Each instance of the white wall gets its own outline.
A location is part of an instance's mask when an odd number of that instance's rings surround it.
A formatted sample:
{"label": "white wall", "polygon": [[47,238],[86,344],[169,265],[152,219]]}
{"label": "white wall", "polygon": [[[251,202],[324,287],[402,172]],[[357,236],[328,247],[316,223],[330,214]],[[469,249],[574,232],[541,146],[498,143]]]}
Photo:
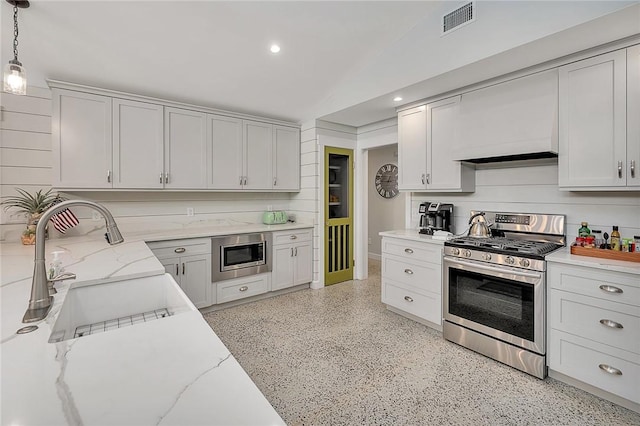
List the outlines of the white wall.
{"label": "white wall", "polygon": [[[64,194],[71,198],[81,197],[103,203],[112,213],[123,231],[134,231],[142,226],[149,227],[158,227],[167,222],[182,224],[204,221],[210,223],[229,224],[239,222],[257,223],[261,221],[261,214],[270,204],[275,208],[290,211],[291,193],[255,193],[171,192],[157,191],[153,192],[85,192]],[[41,188],[50,189],[52,160],[51,147],[51,93],[49,89],[29,87],[28,97],[18,96],[1,93],[0,104],[2,108],[0,120],[0,196],[14,195],[16,186],[32,193]],[[25,216],[3,210],[0,219],[0,240],[18,241],[25,224]],[[81,225],[69,231],[67,236],[79,235],[92,232],[100,236],[103,232],[104,222],[91,220],[91,212],[83,208],[73,209],[81,221]],[[195,216],[189,218],[186,214],[187,207],[195,208]],[[306,156],[303,171],[308,174],[310,159]],[[59,235],[54,231],[50,230],[53,238]],[[309,185],[307,180],[303,178],[303,185]],[[306,208],[297,203],[298,210]]]}
{"label": "white wall", "polygon": [[640,194],[636,192],[567,192],[558,190],[558,170],[556,161],[544,160],[478,167],[476,171],[476,192],[469,194],[433,194],[411,193],[411,221],[409,227],[417,229],[419,216],[418,209],[420,202],[431,201],[454,203],[455,232],[460,233],[466,231],[470,210],[481,210],[513,212],[563,214],[567,216],[567,237],[569,241],[573,240],[582,221],[588,221],[590,229],[599,229],[610,234],[612,225],[619,225],[622,236],[629,237],[640,234]]}
{"label": "white wall", "polygon": [[368,245],[368,254],[370,258],[379,259],[381,255],[381,238],[378,234],[382,231],[387,231],[395,229],[403,229],[405,221],[405,203],[406,193],[401,193],[395,197],[390,199],[383,198],[377,193],[375,185],[375,177],[378,170],[382,165],[390,163],[396,165],[398,159],[397,144],[368,150],[368,177],[367,181],[368,195],[368,237],[371,242]]}

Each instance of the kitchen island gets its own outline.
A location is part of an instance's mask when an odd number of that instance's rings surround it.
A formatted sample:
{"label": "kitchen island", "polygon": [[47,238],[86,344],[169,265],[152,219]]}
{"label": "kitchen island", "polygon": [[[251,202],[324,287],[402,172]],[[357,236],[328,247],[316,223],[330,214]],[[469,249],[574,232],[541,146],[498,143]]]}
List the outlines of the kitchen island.
{"label": "kitchen island", "polygon": [[[21,321],[29,299],[33,266],[34,247],[11,243],[1,243],[1,302],[2,306],[1,365],[2,376],[1,423],[11,425],[48,424],[136,424],[285,424],[225,346],[190,302],[188,310],[172,316],[94,335],[52,343],[48,343],[54,325],[70,288],[144,277],[162,276],[166,271],[146,245],[145,239],[167,239],[241,232],[245,229],[209,229],[201,228],[187,233],[168,229],[163,231],[125,235],[125,243],[112,246],[94,236],[57,239],[46,241],[47,262],[51,260],[51,251],[63,251],[64,269],[77,275],[75,280],[58,282],[52,309],[45,319],[35,323],[37,330],[26,334],[16,334],[17,330],[25,326]],[[273,228],[261,225],[246,226],[246,233]]]}

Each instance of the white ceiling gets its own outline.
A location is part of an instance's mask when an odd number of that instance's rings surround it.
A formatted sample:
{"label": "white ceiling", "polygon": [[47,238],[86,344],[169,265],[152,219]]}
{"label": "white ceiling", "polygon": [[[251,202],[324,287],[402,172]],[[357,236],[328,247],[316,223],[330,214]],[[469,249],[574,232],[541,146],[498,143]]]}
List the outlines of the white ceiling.
{"label": "white ceiling", "polygon": [[[442,15],[465,3],[460,1],[259,1],[53,1],[31,0],[31,7],[20,11],[19,58],[26,67],[30,85],[46,87],[45,79],[56,79],[298,122],[318,118],[358,126],[393,116],[396,105],[390,99],[395,92],[402,92],[405,103],[443,92],[462,82],[469,83],[519,65],[521,61],[510,61],[502,68],[486,62],[483,73],[471,66],[493,57],[618,10],[638,1],[501,2],[477,1],[478,18],[475,22],[445,37],[440,37],[438,23]],[[11,59],[12,7],[3,1],[0,7],[2,15],[2,64]],[[601,39],[607,41],[634,33],[633,20],[621,31],[607,32]],[[532,55],[537,59],[558,54],[559,46],[547,43],[543,54]],[[282,52],[275,56],[268,51],[274,41],[281,45]],[[460,79],[442,78],[448,75],[459,75]],[[564,49],[575,47],[569,43]]]}

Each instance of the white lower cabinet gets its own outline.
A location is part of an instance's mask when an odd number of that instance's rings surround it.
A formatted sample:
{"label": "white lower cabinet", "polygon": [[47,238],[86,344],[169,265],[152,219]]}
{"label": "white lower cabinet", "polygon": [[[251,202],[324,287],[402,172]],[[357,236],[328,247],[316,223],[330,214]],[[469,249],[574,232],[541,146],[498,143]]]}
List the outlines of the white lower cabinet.
{"label": "white lower cabinet", "polygon": [[628,401],[634,404],[640,404],[640,393],[637,386],[640,380],[640,276],[631,274],[548,262],[548,274],[548,364],[552,377],[554,371]]}
{"label": "white lower cabinet", "polygon": [[273,233],[272,285],[272,290],[278,290],[302,284],[308,283],[312,281],[312,230],[308,229],[300,230],[276,232]]}
{"label": "white lower cabinet", "polygon": [[211,243],[209,238],[201,238],[147,243],[149,247],[163,265],[167,273],[171,274],[182,289],[196,307],[200,308],[215,304],[215,295],[210,294],[211,282]]}
{"label": "white lower cabinet", "polygon": [[420,320],[440,331],[442,327],[442,292],[441,288],[442,274],[442,242],[421,242],[397,238],[383,237],[382,242],[382,302],[396,312],[409,314],[410,318]]}
{"label": "white lower cabinet", "polygon": [[224,303],[265,293],[270,292],[270,280],[271,274],[267,273],[222,281],[215,284],[217,299],[217,303]]}

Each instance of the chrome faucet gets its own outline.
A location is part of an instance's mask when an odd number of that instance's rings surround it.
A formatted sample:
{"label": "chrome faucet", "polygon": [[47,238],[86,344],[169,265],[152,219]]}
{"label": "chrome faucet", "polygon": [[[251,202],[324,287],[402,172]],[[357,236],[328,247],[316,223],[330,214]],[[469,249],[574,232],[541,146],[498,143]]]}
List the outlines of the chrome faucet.
{"label": "chrome faucet", "polygon": [[105,236],[109,244],[114,245],[123,242],[124,240],[119,230],[111,213],[103,206],[94,202],[85,200],[68,200],[55,205],[44,212],[38,222],[36,229],[36,240],[34,266],[31,294],[27,310],[22,321],[24,323],[34,322],[45,318],[51,308],[53,296],[50,295],[47,276],[45,257],[45,228],[51,217],[55,214],[71,206],[79,206],[92,208],[102,214],[105,219],[106,225],[106,232]]}

